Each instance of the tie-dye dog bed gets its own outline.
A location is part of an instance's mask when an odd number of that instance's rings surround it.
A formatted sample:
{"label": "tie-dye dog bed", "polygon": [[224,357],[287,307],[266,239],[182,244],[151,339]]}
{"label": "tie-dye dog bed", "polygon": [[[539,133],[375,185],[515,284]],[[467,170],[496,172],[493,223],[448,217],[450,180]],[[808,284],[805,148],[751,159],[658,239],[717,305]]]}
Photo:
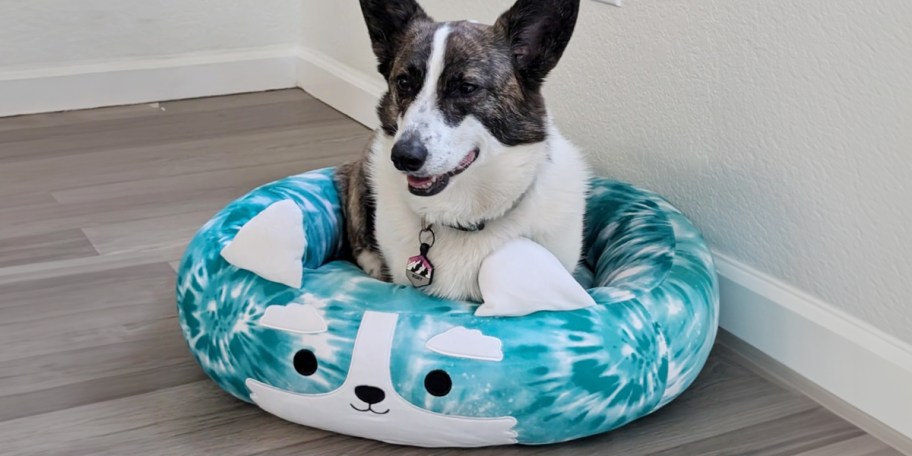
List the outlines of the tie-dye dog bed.
{"label": "tie-dye dog bed", "polygon": [[[555,443],[609,431],[662,408],[692,383],[706,361],[717,331],[718,309],[717,281],[711,256],[697,229],[675,208],[655,194],[622,183],[595,179],[588,205],[585,245],[586,266],[578,276],[598,305],[572,311],[547,311],[514,318],[474,316],[477,304],[434,299],[413,288],[375,281],[349,262],[334,260],[343,248],[341,211],[330,168],[292,177],[261,187],[226,207],[200,230],[189,247],[179,270],[177,294],[180,323],[191,350],[206,373],[229,393],[280,417],[307,426],[399,444],[425,446],[475,446]],[[251,243],[263,253],[261,264],[242,270],[226,260],[235,242]],[[273,231],[273,239],[244,235],[247,228],[260,224]],[[283,254],[290,266],[281,268]]]}

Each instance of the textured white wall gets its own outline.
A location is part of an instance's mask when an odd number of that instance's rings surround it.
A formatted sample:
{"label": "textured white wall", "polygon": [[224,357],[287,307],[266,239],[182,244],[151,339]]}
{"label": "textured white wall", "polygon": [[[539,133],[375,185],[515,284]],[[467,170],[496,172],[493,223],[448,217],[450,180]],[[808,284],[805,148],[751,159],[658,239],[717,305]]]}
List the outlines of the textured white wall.
{"label": "textured white wall", "polygon": [[294,46],[298,44],[300,24],[300,0],[9,0],[1,0],[0,5],[0,71],[58,67],[81,64],[107,63],[113,60],[150,58],[191,53],[287,45]]}
{"label": "textured white wall", "polygon": [[[906,341],[912,342],[912,153],[912,2],[905,0],[834,1],[830,0],[776,1],[730,0],[630,0],[620,9],[585,1],[575,38],[547,88],[551,107],[562,130],[588,152],[599,173],[628,180],[660,191],[693,217],[716,249],[794,285]],[[371,73],[375,65],[356,2],[304,1],[303,44],[331,56],[356,69]],[[472,18],[491,23],[510,0],[424,0],[425,8],[438,19]]]}

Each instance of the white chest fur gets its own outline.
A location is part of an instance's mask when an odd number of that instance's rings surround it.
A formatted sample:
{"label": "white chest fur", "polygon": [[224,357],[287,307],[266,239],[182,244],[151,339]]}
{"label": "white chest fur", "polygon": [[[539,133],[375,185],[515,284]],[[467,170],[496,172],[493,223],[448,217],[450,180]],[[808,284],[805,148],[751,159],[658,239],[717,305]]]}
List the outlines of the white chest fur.
{"label": "white chest fur", "polygon": [[[585,200],[589,173],[580,153],[552,127],[546,145],[549,159],[535,170],[534,183],[515,207],[503,216],[486,222],[484,231],[464,232],[445,226],[435,226],[436,241],[427,256],[435,267],[433,283],[424,290],[431,294],[456,299],[467,299],[480,302],[482,298],[478,283],[478,274],[482,261],[494,250],[511,240],[526,237],[540,244],[553,253],[568,270],[573,270],[580,258]],[[419,234],[423,215],[415,212],[411,199],[418,198],[409,193],[405,176],[394,168],[390,159],[390,140],[379,132],[372,147],[368,173],[376,198],[376,239],[395,283],[409,284],[405,271],[408,259],[419,253]],[[502,167],[493,173],[506,175],[517,171],[502,161],[484,165]],[[422,207],[433,206],[436,197],[445,205],[447,199],[434,196],[421,200]],[[460,191],[458,188],[448,188],[444,192]],[[437,207],[436,212],[446,211],[447,207]],[[479,219],[466,219],[466,225]],[[453,179],[469,177],[460,175]]]}

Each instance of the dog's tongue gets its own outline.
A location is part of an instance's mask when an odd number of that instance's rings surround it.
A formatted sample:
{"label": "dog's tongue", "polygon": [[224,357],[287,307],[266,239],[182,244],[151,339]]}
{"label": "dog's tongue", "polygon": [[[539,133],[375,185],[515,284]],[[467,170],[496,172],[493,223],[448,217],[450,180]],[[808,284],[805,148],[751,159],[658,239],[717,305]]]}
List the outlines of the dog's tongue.
{"label": "dog's tongue", "polygon": [[410,187],[417,188],[426,188],[433,184],[434,178],[432,177],[419,177],[408,175],[407,180]]}

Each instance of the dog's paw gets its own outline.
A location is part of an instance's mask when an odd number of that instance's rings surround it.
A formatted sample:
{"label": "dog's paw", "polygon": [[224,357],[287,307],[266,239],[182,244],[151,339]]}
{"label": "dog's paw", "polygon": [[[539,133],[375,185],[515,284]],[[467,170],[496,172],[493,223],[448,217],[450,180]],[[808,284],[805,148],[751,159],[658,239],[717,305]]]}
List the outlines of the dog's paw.
{"label": "dog's paw", "polygon": [[384,265],[382,258],[379,253],[367,250],[364,250],[356,255],[356,261],[359,267],[372,277],[379,280],[385,280]]}
{"label": "dog's paw", "polygon": [[558,311],[575,310],[595,306],[594,300],[552,253],[539,244],[524,238],[507,243],[487,257],[482,263],[479,273],[479,285],[484,302],[475,312],[475,316],[520,316],[542,311]]}

